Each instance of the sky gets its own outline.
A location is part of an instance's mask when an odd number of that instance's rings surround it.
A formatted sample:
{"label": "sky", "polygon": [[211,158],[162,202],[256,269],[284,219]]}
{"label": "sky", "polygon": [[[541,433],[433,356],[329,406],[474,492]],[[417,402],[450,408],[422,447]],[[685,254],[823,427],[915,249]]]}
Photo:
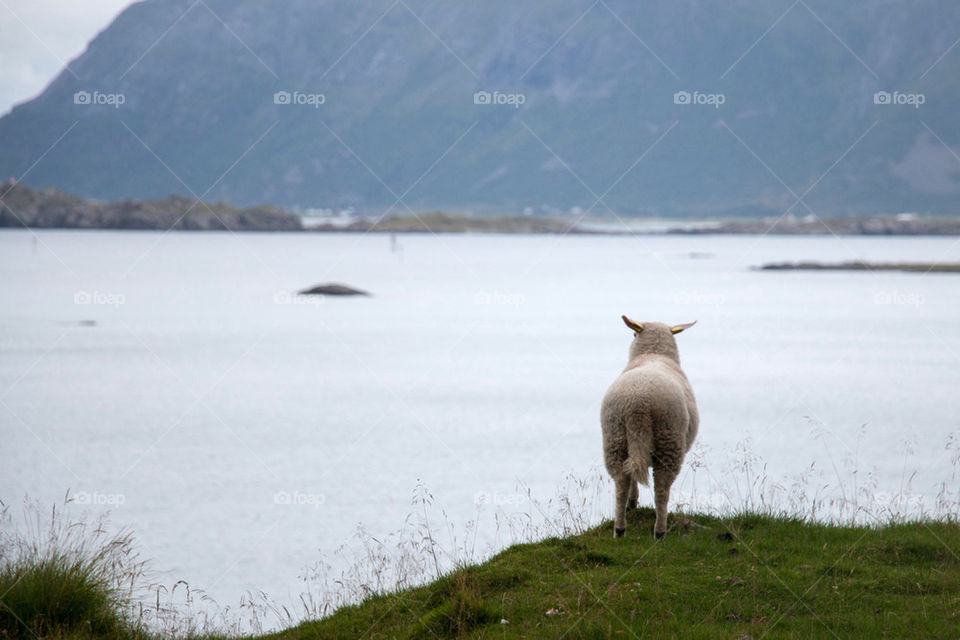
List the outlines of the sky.
{"label": "sky", "polygon": [[90,40],[110,24],[114,17],[133,2],[129,0],[0,0],[0,76],[0,115],[6,114],[13,106],[31,99],[40,93],[68,63],[83,52]]}

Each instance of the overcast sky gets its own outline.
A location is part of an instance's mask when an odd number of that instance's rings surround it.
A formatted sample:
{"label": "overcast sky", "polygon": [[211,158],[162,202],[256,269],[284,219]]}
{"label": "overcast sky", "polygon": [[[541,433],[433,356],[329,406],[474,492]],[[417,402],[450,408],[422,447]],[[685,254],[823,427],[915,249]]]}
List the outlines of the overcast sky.
{"label": "overcast sky", "polygon": [[34,97],[42,91],[67,63],[79,55],[94,36],[106,27],[121,10],[133,3],[133,0],[0,0],[0,111],[0,115],[7,113],[11,107]]}

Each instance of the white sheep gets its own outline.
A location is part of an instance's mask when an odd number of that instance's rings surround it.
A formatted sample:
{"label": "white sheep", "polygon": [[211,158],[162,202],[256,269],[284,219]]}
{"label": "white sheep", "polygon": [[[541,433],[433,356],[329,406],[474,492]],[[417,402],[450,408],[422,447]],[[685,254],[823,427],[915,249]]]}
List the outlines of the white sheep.
{"label": "white sheep", "polygon": [[635,333],[630,349],[628,364],[608,390],[602,402],[601,417],[605,465],[616,485],[615,537],[623,537],[626,528],[625,509],[637,507],[638,483],[648,485],[648,468],[653,466],[656,518],[653,532],[658,539],[665,535],[670,487],[681,468],[682,463],[698,432],[699,417],[694,394],[687,378],[680,366],[678,350],[674,335],[692,326],[696,322],[673,326],[653,322],[639,324],[622,315],[623,320]]}

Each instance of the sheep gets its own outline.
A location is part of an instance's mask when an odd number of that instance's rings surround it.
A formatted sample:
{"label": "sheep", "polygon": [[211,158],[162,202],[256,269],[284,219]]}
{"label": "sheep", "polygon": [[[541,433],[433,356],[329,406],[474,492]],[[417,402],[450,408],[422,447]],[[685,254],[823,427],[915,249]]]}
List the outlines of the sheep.
{"label": "sheep", "polygon": [[656,518],[653,533],[658,540],[666,534],[667,510],[670,488],[698,432],[699,416],[694,394],[687,378],[680,366],[678,350],[674,335],[692,326],[695,322],[673,326],[654,322],[639,324],[622,315],[626,325],[636,333],[630,347],[628,364],[606,393],[602,401],[601,420],[605,466],[615,483],[616,506],[614,525],[614,538],[623,537],[626,528],[625,513],[627,508],[636,508],[638,496],[638,483],[648,486],[648,468],[653,466]]}

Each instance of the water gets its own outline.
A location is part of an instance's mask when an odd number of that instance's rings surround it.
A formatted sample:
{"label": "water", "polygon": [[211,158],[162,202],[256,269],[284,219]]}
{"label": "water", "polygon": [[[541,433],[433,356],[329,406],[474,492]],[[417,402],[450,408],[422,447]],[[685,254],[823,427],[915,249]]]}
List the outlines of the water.
{"label": "water", "polygon": [[[743,500],[756,473],[785,486],[814,464],[824,496],[870,481],[878,493],[906,492],[931,511],[943,483],[955,483],[947,438],[960,430],[960,276],[939,274],[756,272],[748,268],[771,260],[959,260],[957,238],[401,236],[396,253],[385,236],[356,235],[94,232],[0,232],[0,380],[2,433],[0,499],[15,506],[26,496],[51,504],[68,491],[90,511],[110,511],[112,525],[131,527],[152,565],[230,605],[249,589],[263,590],[283,603],[297,598],[303,569],[351,540],[359,524],[375,537],[400,529],[419,481],[456,527],[480,515],[481,538],[497,545],[492,514],[531,510],[524,493],[549,499],[567,472],[584,477],[600,467],[599,399],[624,364],[630,335],[618,317],[699,324],[678,337],[682,360],[698,396],[703,425],[694,455],[675,485],[675,502],[694,497],[720,506]],[[327,299],[320,303],[292,295],[297,289],[331,280],[373,291],[373,298]],[[743,473],[744,450],[763,463]],[[598,512],[612,515],[612,493],[606,495]]]}

